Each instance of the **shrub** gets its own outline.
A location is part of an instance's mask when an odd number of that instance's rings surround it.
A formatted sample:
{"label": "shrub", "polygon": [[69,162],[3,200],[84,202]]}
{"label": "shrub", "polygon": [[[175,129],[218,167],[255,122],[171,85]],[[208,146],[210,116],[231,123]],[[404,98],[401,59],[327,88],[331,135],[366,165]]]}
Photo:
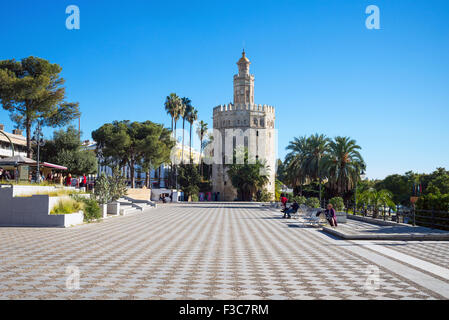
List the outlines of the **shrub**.
{"label": "shrub", "polygon": [[310,197],[312,198],[308,198],[305,203],[308,207],[315,208],[319,208],[320,206],[320,204],[319,199],[315,197]]}
{"label": "shrub", "polygon": [[102,216],[101,210],[99,205],[97,201],[93,195],[89,198],[83,197],[77,195],[73,195],[73,200],[77,202],[82,204],[82,208],[84,213],[84,221],[89,222],[96,219],[100,219]]}
{"label": "shrub", "polygon": [[86,198],[83,200],[84,204],[84,221],[89,222],[96,219],[100,219],[102,217],[101,210],[96,200],[91,198],[92,199],[88,199]]}
{"label": "shrub", "polygon": [[127,190],[126,183],[126,179],[121,173],[118,167],[114,167],[112,174],[113,175],[108,177],[108,181],[110,194],[111,201],[116,201],[123,196],[126,195]]}
{"label": "shrub", "polygon": [[73,199],[63,199],[65,200],[60,200],[53,208],[50,213],[51,214],[69,214],[76,213],[83,209],[83,204]]}
{"label": "shrub", "polygon": [[192,194],[191,197],[191,201],[193,202],[197,202],[199,201],[199,197],[198,194]]}
{"label": "shrub", "polygon": [[259,202],[269,202],[273,200],[273,194],[266,191],[267,190],[262,190],[259,196],[258,196],[256,200]]}
{"label": "shrub", "polygon": [[299,204],[297,205],[306,204],[306,200],[308,200],[303,196],[298,196],[300,195],[293,197],[292,196],[292,200],[294,200]]}
{"label": "shrub", "polygon": [[100,204],[105,204],[109,202],[111,197],[111,193],[109,181],[107,177],[104,172],[100,175],[100,176],[96,182],[94,192],[94,194],[97,200]]}
{"label": "shrub", "polygon": [[333,205],[333,206],[336,211],[342,211],[344,208],[344,203],[343,198],[339,197],[335,197],[330,199],[329,203]]}

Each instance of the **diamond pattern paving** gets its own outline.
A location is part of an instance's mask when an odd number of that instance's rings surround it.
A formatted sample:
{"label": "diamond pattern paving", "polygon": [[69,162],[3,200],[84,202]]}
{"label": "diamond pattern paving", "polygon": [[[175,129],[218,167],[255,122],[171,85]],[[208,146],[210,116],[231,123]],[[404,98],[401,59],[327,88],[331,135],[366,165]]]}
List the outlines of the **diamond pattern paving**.
{"label": "diamond pattern paving", "polygon": [[[111,218],[105,221],[67,229],[35,228],[0,228],[0,299],[7,299],[441,299],[438,293],[419,286],[402,275],[395,274],[379,265],[379,286],[374,290],[366,290],[364,286],[367,280],[366,268],[374,263],[359,256],[343,245],[333,246],[335,240],[318,236],[320,231],[314,228],[301,228],[289,221],[281,219],[279,214],[254,204],[229,203],[206,203],[202,204],[171,204],[128,216]],[[79,289],[67,289],[67,267],[80,268]],[[427,243],[425,247],[414,245],[420,250],[433,254],[437,251],[438,264],[448,263],[447,243],[441,250],[432,250]]]}

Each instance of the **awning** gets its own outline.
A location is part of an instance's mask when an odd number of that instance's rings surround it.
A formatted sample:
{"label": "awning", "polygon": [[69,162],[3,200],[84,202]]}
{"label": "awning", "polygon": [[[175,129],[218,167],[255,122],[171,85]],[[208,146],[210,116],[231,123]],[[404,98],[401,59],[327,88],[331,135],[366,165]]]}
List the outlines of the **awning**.
{"label": "awning", "polygon": [[39,164],[41,165],[39,166],[45,167],[52,168],[60,170],[68,170],[68,168],[63,166],[53,164],[45,162],[43,162]]}

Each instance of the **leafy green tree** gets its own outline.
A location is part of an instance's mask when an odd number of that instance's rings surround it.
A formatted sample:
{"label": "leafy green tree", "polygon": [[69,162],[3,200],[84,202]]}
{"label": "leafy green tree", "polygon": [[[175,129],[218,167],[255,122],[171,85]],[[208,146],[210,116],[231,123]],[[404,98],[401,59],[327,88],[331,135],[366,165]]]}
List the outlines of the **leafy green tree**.
{"label": "leafy green tree", "polygon": [[[248,150],[244,149],[245,150],[236,150],[234,153],[234,159],[233,164],[228,165],[227,173],[233,185],[237,190],[238,198],[244,201],[251,201],[257,191],[263,192],[262,191],[269,180],[268,175],[264,173],[268,170],[265,164],[257,159],[249,159]],[[243,164],[237,164],[235,160],[239,152],[243,152]]]}
{"label": "leafy green tree", "polygon": [[379,190],[379,191],[374,188],[370,188],[360,194],[358,202],[366,204],[372,207],[373,212],[373,216],[375,219],[378,215],[379,209],[380,206],[395,207],[395,203],[394,202],[392,193],[388,190]]}
{"label": "leafy green tree", "polygon": [[380,190],[384,189],[390,191],[392,194],[392,200],[396,203],[405,205],[409,203],[410,196],[413,183],[406,175],[393,174],[388,176],[384,179],[378,182],[375,186],[376,190]]}
{"label": "leafy green tree", "polygon": [[199,191],[199,186],[201,182],[201,177],[199,173],[198,168],[193,164],[181,164],[179,168],[179,179],[178,179],[181,190],[182,190],[187,198],[189,198],[194,195],[197,195]]}
{"label": "leafy green tree", "polygon": [[[149,127],[152,127],[152,132],[146,135],[145,141],[142,145],[141,164],[142,168],[146,174],[145,185],[147,188],[150,187],[149,182],[149,173],[150,169],[155,168],[153,169],[159,168],[164,163],[168,163],[170,160],[170,155],[171,151],[175,144],[174,140],[172,138],[169,130],[163,127],[163,125],[157,124],[156,125],[148,121],[144,123],[146,123]],[[159,173],[159,184],[161,179],[160,172]]]}
{"label": "leafy green tree", "polygon": [[120,198],[127,194],[126,178],[122,175],[118,166],[117,166],[113,168],[113,170],[112,175],[108,177],[109,190],[110,194],[110,200],[112,201],[116,201]]}
{"label": "leafy green tree", "polygon": [[20,61],[12,60],[6,60],[0,61],[0,102],[5,110],[9,111],[11,120],[15,122],[17,127],[26,129],[27,152],[27,156],[31,158],[31,130],[34,123],[38,120],[43,120],[43,125],[53,127],[64,126],[74,119],[80,117],[79,104],[66,102],[64,80],[60,75],[62,68],[58,65],[37,57],[28,57]]}
{"label": "leafy green tree", "polygon": [[163,127],[150,121],[140,122],[131,122],[126,120],[124,121],[116,121],[104,125],[98,129],[92,132],[92,137],[97,143],[97,153],[102,155],[104,164],[109,165],[117,164],[121,167],[128,165],[130,169],[131,187],[134,188],[135,184],[135,165],[144,162],[149,170],[151,161],[155,165],[161,161],[159,157],[166,161],[166,153],[160,149],[167,146],[165,143],[168,139],[166,132],[162,141],[161,138]]}
{"label": "leafy green tree", "polygon": [[99,204],[106,204],[110,201],[111,197],[111,193],[109,181],[105,173],[103,171],[98,179],[97,179],[95,184],[94,195]]}
{"label": "leafy green tree", "polygon": [[314,197],[311,197],[306,200],[305,205],[306,205],[311,208],[320,208],[320,202],[318,198]]}
{"label": "leafy green tree", "polygon": [[197,130],[197,134],[200,140],[200,173],[202,177],[203,175],[203,156],[202,158],[204,148],[203,146],[203,142],[205,138],[208,131],[208,124],[202,120],[201,120],[198,125]]}
{"label": "leafy green tree", "polygon": [[54,132],[52,139],[46,141],[45,145],[40,148],[40,161],[52,163],[67,167],[69,172],[75,175],[90,174],[96,173],[98,168],[98,162],[94,151],[82,149],[82,145],[79,139],[79,132],[72,126],[68,126],[65,131],[62,129]]}
{"label": "leafy green tree", "polygon": [[329,200],[329,203],[332,204],[333,208],[337,211],[340,211],[344,209],[344,201],[342,197],[334,197]]}

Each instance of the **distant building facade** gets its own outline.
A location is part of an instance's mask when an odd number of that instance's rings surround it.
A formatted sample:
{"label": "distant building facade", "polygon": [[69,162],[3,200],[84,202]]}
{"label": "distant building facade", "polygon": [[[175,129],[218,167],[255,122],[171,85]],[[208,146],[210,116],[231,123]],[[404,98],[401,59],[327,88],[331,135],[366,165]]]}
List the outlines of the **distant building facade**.
{"label": "distant building facade", "polygon": [[[0,131],[4,132],[0,134],[0,158],[7,158],[12,156],[11,141],[14,147],[14,155],[19,155],[25,157],[27,156],[27,148],[26,139],[23,135],[21,130],[17,129],[13,130],[12,133],[7,133],[9,132],[4,131],[4,125],[0,123]],[[8,138],[5,136],[7,134]]]}

